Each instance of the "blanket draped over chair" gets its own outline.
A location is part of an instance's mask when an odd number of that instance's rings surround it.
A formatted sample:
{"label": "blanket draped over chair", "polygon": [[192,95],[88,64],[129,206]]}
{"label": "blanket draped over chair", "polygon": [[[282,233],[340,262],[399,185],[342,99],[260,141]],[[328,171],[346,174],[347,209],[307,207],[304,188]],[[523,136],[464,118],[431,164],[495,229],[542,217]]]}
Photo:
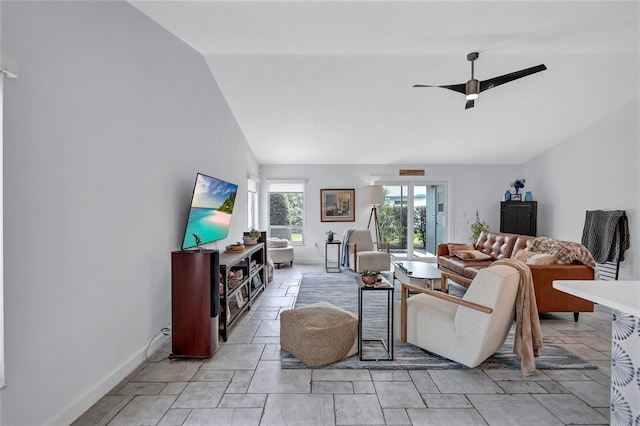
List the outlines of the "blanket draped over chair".
{"label": "blanket draped over chair", "polygon": [[539,357],[539,349],[543,347],[541,328],[538,315],[532,276],[529,267],[524,263],[520,261],[512,259],[501,259],[491,264],[493,265],[506,265],[517,269],[520,275],[518,292],[516,302],[516,315],[515,319],[516,323],[513,352],[521,357],[521,370],[524,376],[528,376],[534,374],[536,370],[536,366],[535,357]]}
{"label": "blanket draped over chair", "polygon": [[343,241],[341,257],[341,265],[347,268],[349,268],[350,267],[349,262],[350,254],[349,252],[348,241],[350,237],[354,230],[355,229],[346,229],[343,235]]}
{"label": "blanket draped over chair", "polygon": [[630,247],[630,240],[628,222],[627,217],[624,210],[607,211],[597,210],[595,211],[587,211],[583,230],[582,243],[592,254],[596,262],[602,264],[608,261],[612,262],[624,260],[624,251]]}

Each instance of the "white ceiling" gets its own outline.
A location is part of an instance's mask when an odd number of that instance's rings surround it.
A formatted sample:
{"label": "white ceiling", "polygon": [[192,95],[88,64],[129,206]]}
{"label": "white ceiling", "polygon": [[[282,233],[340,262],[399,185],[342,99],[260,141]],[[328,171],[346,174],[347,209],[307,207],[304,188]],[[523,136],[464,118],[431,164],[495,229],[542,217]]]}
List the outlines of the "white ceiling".
{"label": "white ceiling", "polygon": [[[602,118],[639,96],[640,4],[636,1],[511,1],[507,2],[477,1],[133,1],[129,2],[203,55],[260,164],[521,164]],[[481,93],[474,109],[464,110],[464,95],[440,88],[413,88],[413,83],[438,85],[464,83],[470,78],[470,65],[465,56],[473,50],[481,54],[475,65],[475,77],[483,80],[543,63],[549,69]]]}

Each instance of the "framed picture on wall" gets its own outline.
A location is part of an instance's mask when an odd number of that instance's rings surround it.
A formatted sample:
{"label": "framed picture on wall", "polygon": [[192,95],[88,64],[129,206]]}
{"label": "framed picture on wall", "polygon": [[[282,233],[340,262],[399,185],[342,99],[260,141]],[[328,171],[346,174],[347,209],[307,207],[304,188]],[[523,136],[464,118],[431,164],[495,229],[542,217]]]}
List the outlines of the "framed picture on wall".
{"label": "framed picture on wall", "polygon": [[321,222],[351,222],[355,221],[355,189],[320,189],[321,201]]}

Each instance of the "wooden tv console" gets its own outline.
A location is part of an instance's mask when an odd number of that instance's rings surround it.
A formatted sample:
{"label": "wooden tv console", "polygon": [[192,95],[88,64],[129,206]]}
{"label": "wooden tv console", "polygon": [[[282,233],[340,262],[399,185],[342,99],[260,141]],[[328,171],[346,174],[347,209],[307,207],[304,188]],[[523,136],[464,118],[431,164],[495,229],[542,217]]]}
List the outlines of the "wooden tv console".
{"label": "wooden tv console", "polygon": [[264,243],[260,242],[254,245],[247,245],[243,251],[224,252],[220,254],[220,307],[219,330],[223,341],[227,341],[229,328],[238,320],[242,313],[248,310],[260,291],[264,289],[268,279],[266,264],[266,251]]}

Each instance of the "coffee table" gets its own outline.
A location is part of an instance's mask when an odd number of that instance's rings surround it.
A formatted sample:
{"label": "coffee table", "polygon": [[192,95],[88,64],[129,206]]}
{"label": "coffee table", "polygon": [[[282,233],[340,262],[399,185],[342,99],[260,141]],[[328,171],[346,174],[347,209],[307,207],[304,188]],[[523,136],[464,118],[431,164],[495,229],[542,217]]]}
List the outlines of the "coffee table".
{"label": "coffee table", "polygon": [[415,285],[433,290],[439,290],[446,293],[448,290],[446,280],[441,280],[441,272],[434,264],[430,263],[414,261],[400,261],[392,263],[394,267],[393,274],[394,284],[396,279],[405,283]]}

